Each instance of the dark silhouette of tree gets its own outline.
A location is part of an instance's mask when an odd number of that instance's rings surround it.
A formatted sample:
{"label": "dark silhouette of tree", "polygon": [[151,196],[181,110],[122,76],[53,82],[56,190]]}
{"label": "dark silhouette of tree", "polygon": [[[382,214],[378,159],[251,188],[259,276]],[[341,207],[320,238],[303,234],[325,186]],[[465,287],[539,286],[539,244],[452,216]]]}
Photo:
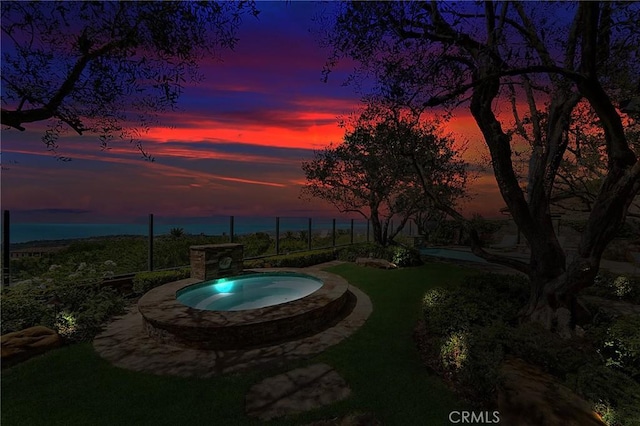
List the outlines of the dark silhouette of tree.
{"label": "dark silhouette of tree", "polygon": [[[460,214],[447,205],[438,206],[468,227],[472,237],[474,253],[490,261],[508,265],[529,275],[531,283],[531,299],[522,312],[523,320],[539,322],[563,335],[571,334],[576,318],[578,292],[591,284],[598,271],[602,253],[624,222],[630,204],[640,189],[640,163],[629,142],[618,106],[629,107],[640,73],[640,3],[588,2],[554,3],[488,2],[353,2],[341,4],[322,41],[334,49],[325,71],[329,72],[341,58],[348,57],[360,63],[360,69],[378,78],[380,95],[411,108],[436,107],[451,111],[463,104],[468,108],[480,129],[490,153],[492,167],[504,201],[531,248],[530,261],[521,262],[485,251],[477,243],[477,235]],[[575,259],[568,266],[564,249],[560,246],[552,224],[550,205],[559,169],[567,149],[573,113],[582,101],[594,115],[604,140],[605,168]],[[520,179],[514,168],[514,146],[518,141],[518,115],[527,113],[529,156],[527,175]],[[511,112],[510,98],[517,99]]]}
{"label": "dark silhouette of tree", "polygon": [[[316,197],[329,202],[341,212],[356,212],[371,222],[373,239],[377,243],[385,246],[392,242],[411,217],[419,215],[429,209],[422,194],[423,184],[442,202],[452,203],[463,195],[467,177],[465,167],[457,152],[453,150],[453,139],[441,135],[433,128],[424,123],[395,115],[379,105],[370,106],[357,118],[345,135],[342,143],[316,152],[314,160],[302,162],[307,182],[302,191],[303,197]],[[393,217],[399,218],[395,227],[391,226]],[[422,175],[417,175],[415,166],[421,170]]]}
{"label": "dark silhouette of tree", "polygon": [[1,124],[22,131],[28,123],[46,121],[49,125],[42,139],[47,148],[55,153],[60,134],[71,129],[79,134],[96,133],[104,150],[115,137],[134,142],[146,158],[150,159],[137,140],[160,112],[174,109],[186,83],[197,82],[202,78],[198,71],[198,62],[204,58],[217,58],[222,50],[233,48],[237,41],[235,34],[244,13],[259,14],[253,2],[200,2],[182,1],[160,2],[35,2],[3,1],[2,6],[2,99]]}

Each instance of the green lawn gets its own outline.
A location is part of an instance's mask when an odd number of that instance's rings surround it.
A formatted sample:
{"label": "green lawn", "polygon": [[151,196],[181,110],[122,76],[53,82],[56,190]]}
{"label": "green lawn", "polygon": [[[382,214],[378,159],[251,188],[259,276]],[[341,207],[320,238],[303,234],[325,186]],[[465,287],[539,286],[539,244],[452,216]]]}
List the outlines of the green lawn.
{"label": "green lawn", "polygon": [[465,273],[451,265],[431,264],[420,267],[388,271],[367,269],[347,263],[330,269],[367,293],[373,302],[374,311],[364,326],[350,338],[315,357],[275,370],[259,370],[211,379],[185,379],[132,372],[113,367],[97,355],[90,344],[75,345],[57,350],[2,372],[2,426],[23,425],[110,425],[246,425],[262,423],[244,416],[244,397],[250,386],[263,378],[297,367],[324,361],[334,367],[346,380],[352,389],[352,396],[347,400],[331,406],[284,420],[276,420],[269,424],[296,425],[320,419],[340,416],[349,412],[371,412],[386,425],[444,425],[451,410],[468,408],[448,390],[437,377],[431,375],[421,363],[411,337],[412,330],[420,313],[420,301],[426,289],[441,285],[455,285]]}

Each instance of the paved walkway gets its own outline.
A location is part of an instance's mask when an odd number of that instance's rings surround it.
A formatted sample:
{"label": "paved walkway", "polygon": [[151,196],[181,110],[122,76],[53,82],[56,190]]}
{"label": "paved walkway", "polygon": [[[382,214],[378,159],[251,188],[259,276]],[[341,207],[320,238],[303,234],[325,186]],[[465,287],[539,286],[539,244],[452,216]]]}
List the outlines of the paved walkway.
{"label": "paved walkway", "polygon": [[[368,296],[357,288],[350,285],[349,292],[356,298],[354,308],[348,315],[333,326],[317,334],[277,345],[247,350],[202,350],[162,344],[147,335],[143,329],[143,320],[136,307],[130,308],[127,313],[110,323],[104,332],[94,339],[93,346],[98,354],[116,366],[127,369],[161,375],[207,378],[221,374],[239,371],[259,365],[283,365],[288,362],[313,356],[340,342],[351,335],[364,324],[372,311],[372,305]],[[308,269],[320,269],[342,263],[334,261],[312,267]]]}

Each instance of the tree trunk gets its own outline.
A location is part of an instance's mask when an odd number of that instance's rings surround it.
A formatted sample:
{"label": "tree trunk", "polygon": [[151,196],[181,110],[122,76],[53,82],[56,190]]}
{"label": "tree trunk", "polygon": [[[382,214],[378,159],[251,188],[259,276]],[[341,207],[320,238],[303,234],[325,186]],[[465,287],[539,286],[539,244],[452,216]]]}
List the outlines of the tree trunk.
{"label": "tree trunk", "polygon": [[[593,284],[604,249],[612,240],[625,219],[629,205],[640,188],[640,165],[637,161],[631,166],[630,158],[621,154],[622,161],[614,157],[610,168],[591,211],[586,228],[582,235],[577,257],[567,268],[565,253],[558,243],[552,224],[548,207],[548,198],[544,191],[532,191],[530,198],[526,200],[513,171],[511,160],[510,138],[503,131],[491,108],[491,104],[497,94],[499,85],[497,80],[487,79],[474,89],[471,102],[471,111],[482,132],[490,152],[495,175],[502,195],[516,223],[530,243],[531,249],[530,263],[528,271],[531,287],[529,302],[522,312],[522,320],[538,322],[564,336],[572,335],[578,312],[577,294],[583,289]],[[608,145],[623,147],[627,144],[623,135],[612,132]],[[482,256],[490,260],[489,256]]]}
{"label": "tree trunk", "polygon": [[536,322],[564,337],[569,337],[575,332],[575,326],[585,321],[589,314],[580,304],[577,299],[578,290],[592,285],[598,270],[599,259],[579,257],[572,261],[567,270],[556,277],[544,280],[540,276],[531,278],[531,292],[528,304],[523,308],[521,318],[522,322]]}
{"label": "tree trunk", "polygon": [[625,177],[616,180],[609,175],[592,210],[586,227],[582,234],[577,256],[565,269],[564,265],[558,272],[557,265],[553,266],[553,257],[563,258],[561,264],[565,263],[564,252],[561,256],[548,245],[546,253],[544,246],[532,245],[530,281],[531,279],[531,293],[529,302],[522,314],[522,320],[537,322],[567,338],[574,332],[575,325],[580,322],[583,310],[577,300],[578,293],[583,289],[592,285],[598,272],[603,252],[625,220],[628,206],[638,192],[640,185],[638,178],[640,164],[636,164]]}
{"label": "tree trunk", "polygon": [[377,209],[372,208],[370,214],[370,218],[372,226],[373,238],[374,242],[380,245],[384,246],[386,242],[384,236],[383,228],[381,223]]}

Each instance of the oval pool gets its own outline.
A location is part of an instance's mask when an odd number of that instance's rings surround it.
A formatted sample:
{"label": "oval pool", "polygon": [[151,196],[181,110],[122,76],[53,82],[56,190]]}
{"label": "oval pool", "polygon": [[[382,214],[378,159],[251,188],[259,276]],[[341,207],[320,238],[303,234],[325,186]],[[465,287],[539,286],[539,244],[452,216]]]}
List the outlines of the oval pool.
{"label": "oval pool", "polygon": [[304,297],[313,293],[322,287],[322,281],[309,275],[298,273],[273,272],[250,274],[228,278],[221,278],[190,286],[178,291],[176,295],[179,302],[196,309],[220,311],[237,311],[255,309],[287,303]]}

